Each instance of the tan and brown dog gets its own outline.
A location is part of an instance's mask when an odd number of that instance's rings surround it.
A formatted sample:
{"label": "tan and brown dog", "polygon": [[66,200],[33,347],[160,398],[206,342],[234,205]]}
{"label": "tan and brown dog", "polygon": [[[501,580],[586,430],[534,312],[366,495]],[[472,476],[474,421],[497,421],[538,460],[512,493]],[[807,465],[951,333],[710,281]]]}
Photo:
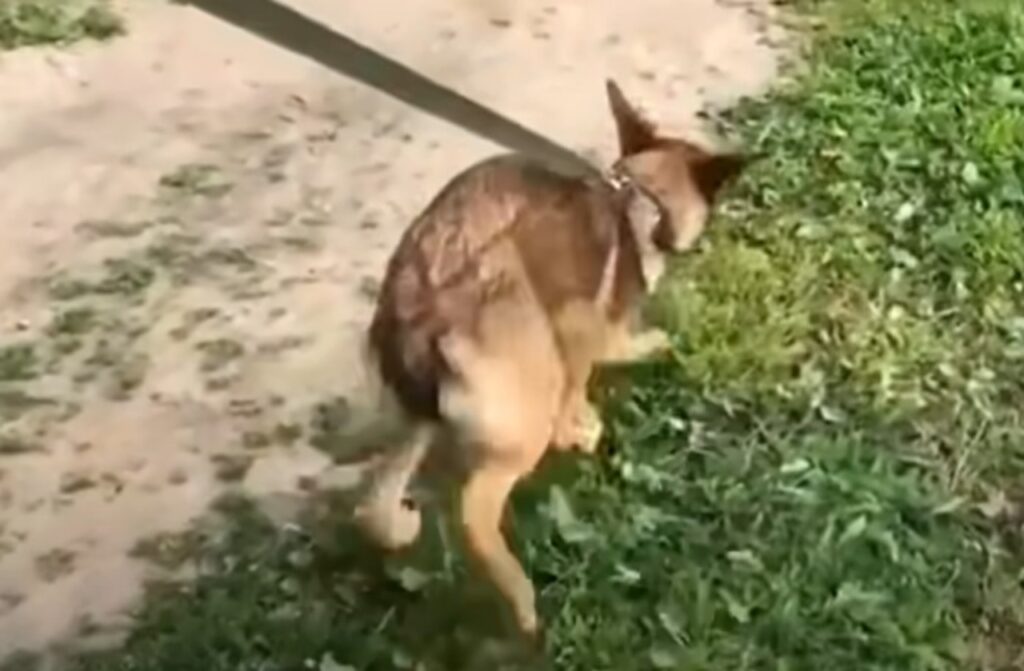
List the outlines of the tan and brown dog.
{"label": "tan and brown dog", "polygon": [[[534,469],[549,446],[593,452],[601,435],[601,421],[586,398],[587,380],[598,363],[635,360],[667,347],[667,338],[659,331],[637,329],[641,298],[655,283],[665,256],[690,248],[704,228],[717,192],[744,164],[738,155],[713,153],[681,139],[663,137],[629,104],[613,81],[607,85],[622,152],[608,179],[564,176],[520,156],[503,156],[480,162],[452,180],[407,230],[389,262],[369,334],[369,347],[387,389],[393,393],[412,428],[408,440],[385,456],[355,517],[381,544],[394,549],[412,542],[420,531],[420,512],[406,503],[406,489],[430,448],[457,450],[467,466],[459,508],[470,554],[511,605],[519,627],[528,635],[538,631],[532,583],[505,542],[501,529],[503,510],[515,484]],[[641,216],[644,202],[656,216]]]}

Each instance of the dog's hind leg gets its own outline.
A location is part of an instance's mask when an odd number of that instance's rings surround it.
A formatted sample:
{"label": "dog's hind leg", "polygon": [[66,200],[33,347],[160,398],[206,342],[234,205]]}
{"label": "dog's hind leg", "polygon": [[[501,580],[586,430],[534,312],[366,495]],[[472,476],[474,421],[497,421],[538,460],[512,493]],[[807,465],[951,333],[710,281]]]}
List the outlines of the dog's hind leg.
{"label": "dog's hind leg", "polygon": [[471,340],[452,339],[445,346],[446,355],[460,375],[459,380],[442,389],[442,406],[445,416],[460,438],[467,457],[468,473],[461,491],[460,513],[469,556],[510,605],[519,629],[531,637],[539,630],[533,588],[525,571],[509,548],[501,529],[502,517],[510,494],[516,483],[532,471],[543,455],[551,439],[564,383],[564,373],[550,333],[539,328],[532,336],[525,329],[510,332],[507,338],[489,340],[490,351],[485,353]]}
{"label": "dog's hind leg", "polygon": [[537,634],[538,626],[533,585],[518,560],[510,550],[501,531],[501,523],[507,500],[514,486],[532,468],[518,468],[513,464],[495,460],[482,464],[471,473],[463,487],[461,495],[461,517],[469,554],[511,606],[519,629],[530,636]]}
{"label": "dog's hind leg", "polygon": [[386,455],[373,474],[368,493],[355,512],[356,523],[377,543],[388,549],[397,549],[411,544],[418,537],[421,525],[420,511],[405,498],[409,484],[422,462],[436,437],[437,425],[429,423],[420,423],[414,427],[405,442],[392,452]]}

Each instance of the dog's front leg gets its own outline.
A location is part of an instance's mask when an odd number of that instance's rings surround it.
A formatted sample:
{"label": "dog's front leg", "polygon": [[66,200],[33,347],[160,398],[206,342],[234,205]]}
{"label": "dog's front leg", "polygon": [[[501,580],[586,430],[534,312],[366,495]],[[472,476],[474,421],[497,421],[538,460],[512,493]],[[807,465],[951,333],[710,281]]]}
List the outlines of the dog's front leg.
{"label": "dog's front leg", "polygon": [[578,302],[564,308],[556,318],[556,329],[565,377],[565,385],[559,414],[556,420],[551,441],[552,447],[559,450],[578,450],[587,454],[595,452],[603,432],[603,425],[599,415],[587,398],[587,385],[595,363],[599,358],[604,345],[604,319],[591,304]]}
{"label": "dog's front leg", "polygon": [[623,328],[618,328],[614,337],[610,339],[601,360],[602,363],[621,364],[640,361],[662,355],[672,350],[671,340],[666,332],[656,328],[650,328],[634,334]]}
{"label": "dog's front leg", "polygon": [[577,449],[586,454],[595,453],[603,432],[603,424],[598,413],[586,397],[586,386],[585,381],[581,384],[575,384],[567,392],[560,416],[556,424],[552,445],[557,449],[564,450]]}
{"label": "dog's front leg", "polygon": [[587,386],[593,367],[595,356],[594,338],[590,336],[576,338],[567,342],[563,351],[563,360],[566,370],[566,384],[560,412],[555,424],[552,445],[557,450],[578,450],[589,455],[596,451],[603,432],[603,424],[598,413],[587,398]]}

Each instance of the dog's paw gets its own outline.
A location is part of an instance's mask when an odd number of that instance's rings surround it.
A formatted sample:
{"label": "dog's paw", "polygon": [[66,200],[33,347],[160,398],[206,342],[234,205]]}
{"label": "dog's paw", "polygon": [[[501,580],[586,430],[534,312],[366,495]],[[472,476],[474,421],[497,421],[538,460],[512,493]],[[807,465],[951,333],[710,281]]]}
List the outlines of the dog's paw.
{"label": "dog's paw", "polygon": [[355,511],[353,517],[358,527],[376,543],[385,549],[393,551],[407,547],[416,541],[420,533],[422,522],[420,510],[410,501],[402,501],[398,506],[387,506],[374,502],[359,506]]}
{"label": "dog's paw", "polygon": [[656,356],[662,355],[672,350],[672,343],[667,333],[659,329],[650,329],[634,336],[630,344],[631,356],[630,358],[634,360],[640,360]]}
{"label": "dog's paw", "polygon": [[578,450],[586,454],[591,454],[596,451],[603,433],[603,424],[599,415],[589,403],[581,403],[571,412],[565,414],[557,428],[553,442],[556,448],[562,450]]}
{"label": "dog's paw", "polygon": [[516,614],[517,622],[520,632],[530,640],[535,641],[539,639],[541,630],[539,619],[536,613],[535,609],[531,608],[527,610]]}
{"label": "dog's paw", "polygon": [[622,334],[618,337],[611,339],[606,345],[606,349],[601,358],[601,363],[613,365],[627,365],[665,354],[672,350],[672,344],[668,334],[659,329],[649,329],[635,334]]}
{"label": "dog's paw", "polygon": [[532,584],[524,583],[511,597],[511,612],[515,621],[515,626],[519,633],[528,640],[534,639],[539,635],[541,627],[539,618],[537,614],[535,593]]}

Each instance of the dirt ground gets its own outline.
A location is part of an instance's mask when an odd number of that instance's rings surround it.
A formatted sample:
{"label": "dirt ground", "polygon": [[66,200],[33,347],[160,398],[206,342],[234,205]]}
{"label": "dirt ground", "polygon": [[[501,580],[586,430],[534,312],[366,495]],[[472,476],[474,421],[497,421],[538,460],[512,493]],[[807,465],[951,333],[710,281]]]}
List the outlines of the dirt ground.
{"label": "dirt ground", "polygon": [[[0,350],[0,658],[17,648],[42,649],[100,625],[125,623],[146,579],[159,570],[139,550],[188,527],[225,490],[236,487],[259,497],[295,496],[298,477],[320,471],[327,459],[309,444],[311,422],[340,398],[358,401],[366,396],[357,348],[383,262],[403,227],[450,175],[496,149],[485,142],[189,9],[141,0],[127,6],[129,34],[110,43],[0,54]],[[369,3],[295,0],[295,6],[580,151],[608,160],[615,146],[602,83],[609,74],[669,128],[698,132],[695,111],[763,90],[776,74],[779,38],[767,1],[661,0],[627,3],[610,0],[381,0]]]}

